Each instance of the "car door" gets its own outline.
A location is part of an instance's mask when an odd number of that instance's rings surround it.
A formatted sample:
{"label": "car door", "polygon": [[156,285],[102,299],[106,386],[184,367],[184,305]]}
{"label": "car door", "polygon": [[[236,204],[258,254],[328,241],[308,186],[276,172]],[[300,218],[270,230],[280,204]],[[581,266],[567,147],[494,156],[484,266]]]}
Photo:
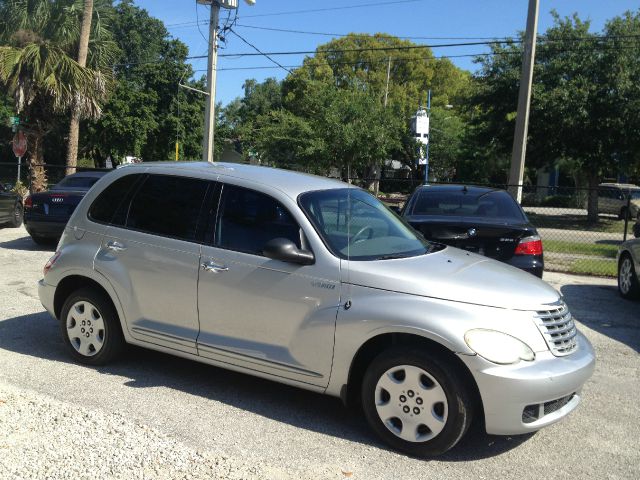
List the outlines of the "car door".
{"label": "car door", "polygon": [[288,238],[300,248],[310,249],[307,238],[299,225],[304,215],[298,211],[298,222],[291,211],[298,208],[294,202],[287,207],[275,198],[262,192],[226,183],[221,188],[218,213],[211,229],[210,245],[203,245],[198,295],[200,330],[197,343],[199,355],[246,369],[323,387],[328,384],[333,352],[333,343],[339,296],[339,260],[316,256],[314,265],[300,265],[267,258],[261,253],[265,243],[275,238]]}
{"label": "car door", "polygon": [[197,353],[195,343],[199,330],[197,307],[197,288],[200,254],[200,245],[197,240],[199,217],[210,182],[204,180],[170,175],[149,175],[138,187],[127,208],[128,213],[122,226],[110,225],[105,232],[101,248],[96,257],[95,268],[110,280],[122,304],[129,333],[136,339],[191,353]]}
{"label": "car door", "polygon": [[0,224],[10,220],[13,212],[13,208],[15,203],[15,199],[14,195],[6,190],[4,186],[0,184]]}

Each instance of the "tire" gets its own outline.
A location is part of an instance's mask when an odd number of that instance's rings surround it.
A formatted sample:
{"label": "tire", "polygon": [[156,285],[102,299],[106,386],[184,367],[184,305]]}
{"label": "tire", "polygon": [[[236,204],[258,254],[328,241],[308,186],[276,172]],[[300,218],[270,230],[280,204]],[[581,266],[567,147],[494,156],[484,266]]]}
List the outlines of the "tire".
{"label": "tire", "polygon": [[618,269],[618,289],[622,297],[628,299],[636,299],[640,297],[640,287],[633,263],[633,260],[630,254],[624,253],[620,259]]}
{"label": "tire", "polygon": [[23,222],[23,208],[22,204],[18,202],[14,207],[14,211],[11,222],[10,221],[10,226],[14,228],[17,228],[21,226]]}
{"label": "tire", "polygon": [[29,234],[34,242],[35,243],[40,246],[50,246],[54,244],[54,240],[50,238],[37,235],[33,234]]}
{"label": "tire", "polygon": [[90,365],[104,365],[116,359],[123,351],[125,343],[118,316],[110,300],[106,295],[91,288],[83,288],[72,293],[65,302],[62,309],[60,319],[60,326],[63,340],[72,357],[79,362]]}
{"label": "tire", "polygon": [[365,416],[370,426],[383,441],[395,449],[416,457],[436,456],[449,450],[463,437],[472,422],[474,402],[460,375],[451,364],[419,349],[395,347],[385,351],[375,358],[364,375],[362,386],[362,403]]}

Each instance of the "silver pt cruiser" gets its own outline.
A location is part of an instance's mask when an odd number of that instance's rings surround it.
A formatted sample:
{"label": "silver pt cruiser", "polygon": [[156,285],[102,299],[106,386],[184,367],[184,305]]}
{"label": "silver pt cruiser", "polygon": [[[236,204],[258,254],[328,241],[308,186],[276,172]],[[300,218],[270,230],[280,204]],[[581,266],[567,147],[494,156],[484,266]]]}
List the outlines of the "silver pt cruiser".
{"label": "silver pt cruiser", "polygon": [[54,256],[47,263],[38,290],[43,305],[59,322],[65,344],[73,357],[86,364],[100,365],[114,359],[129,343],[342,398],[346,402],[359,402],[372,429],[390,446],[412,455],[427,456],[446,452],[462,438],[474,418],[484,421],[488,434],[524,434],[561,420],[579,405],[582,386],[594,371],[595,357],[591,344],[576,328],[562,297],[554,289],[529,273],[466,251],[428,242],[368,192],[330,179],[264,167],[224,164],[156,164],[127,166],[103,177],[82,201],[68,223]]}

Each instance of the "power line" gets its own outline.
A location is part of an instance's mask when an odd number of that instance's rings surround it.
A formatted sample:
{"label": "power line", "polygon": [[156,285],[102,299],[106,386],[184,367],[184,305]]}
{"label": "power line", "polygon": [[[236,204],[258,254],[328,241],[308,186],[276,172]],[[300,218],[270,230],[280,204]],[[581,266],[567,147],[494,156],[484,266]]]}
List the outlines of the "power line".
{"label": "power line", "polygon": [[[379,7],[397,4],[403,4],[420,2],[424,0],[394,0],[396,1],[377,2],[335,7],[331,7],[312,9],[268,13],[247,15],[242,16],[239,18],[249,18],[275,16],[292,15],[310,13],[314,13],[352,9],[372,7]],[[184,22],[164,25],[167,28],[184,27],[189,26],[193,26],[199,22],[189,21],[191,22]]]}
{"label": "power line", "polygon": [[238,37],[239,39],[252,48],[259,54],[264,56],[276,65],[284,70],[289,73],[293,73],[288,68],[284,66],[267,54],[258,49],[258,48],[243,37],[236,32],[233,28],[229,27],[229,31]]}

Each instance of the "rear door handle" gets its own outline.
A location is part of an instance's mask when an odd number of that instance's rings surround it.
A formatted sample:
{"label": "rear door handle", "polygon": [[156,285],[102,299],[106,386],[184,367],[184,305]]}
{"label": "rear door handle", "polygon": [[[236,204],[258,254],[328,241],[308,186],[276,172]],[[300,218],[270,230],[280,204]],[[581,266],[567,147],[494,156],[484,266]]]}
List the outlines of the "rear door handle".
{"label": "rear door handle", "polygon": [[106,248],[114,252],[121,252],[126,250],[126,249],[125,245],[119,242],[115,241],[110,241],[106,244]]}
{"label": "rear door handle", "polygon": [[229,270],[228,267],[227,267],[223,265],[219,265],[211,261],[209,261],[201,264],[201,268],[205,271],[214,273],[225,272]]}

